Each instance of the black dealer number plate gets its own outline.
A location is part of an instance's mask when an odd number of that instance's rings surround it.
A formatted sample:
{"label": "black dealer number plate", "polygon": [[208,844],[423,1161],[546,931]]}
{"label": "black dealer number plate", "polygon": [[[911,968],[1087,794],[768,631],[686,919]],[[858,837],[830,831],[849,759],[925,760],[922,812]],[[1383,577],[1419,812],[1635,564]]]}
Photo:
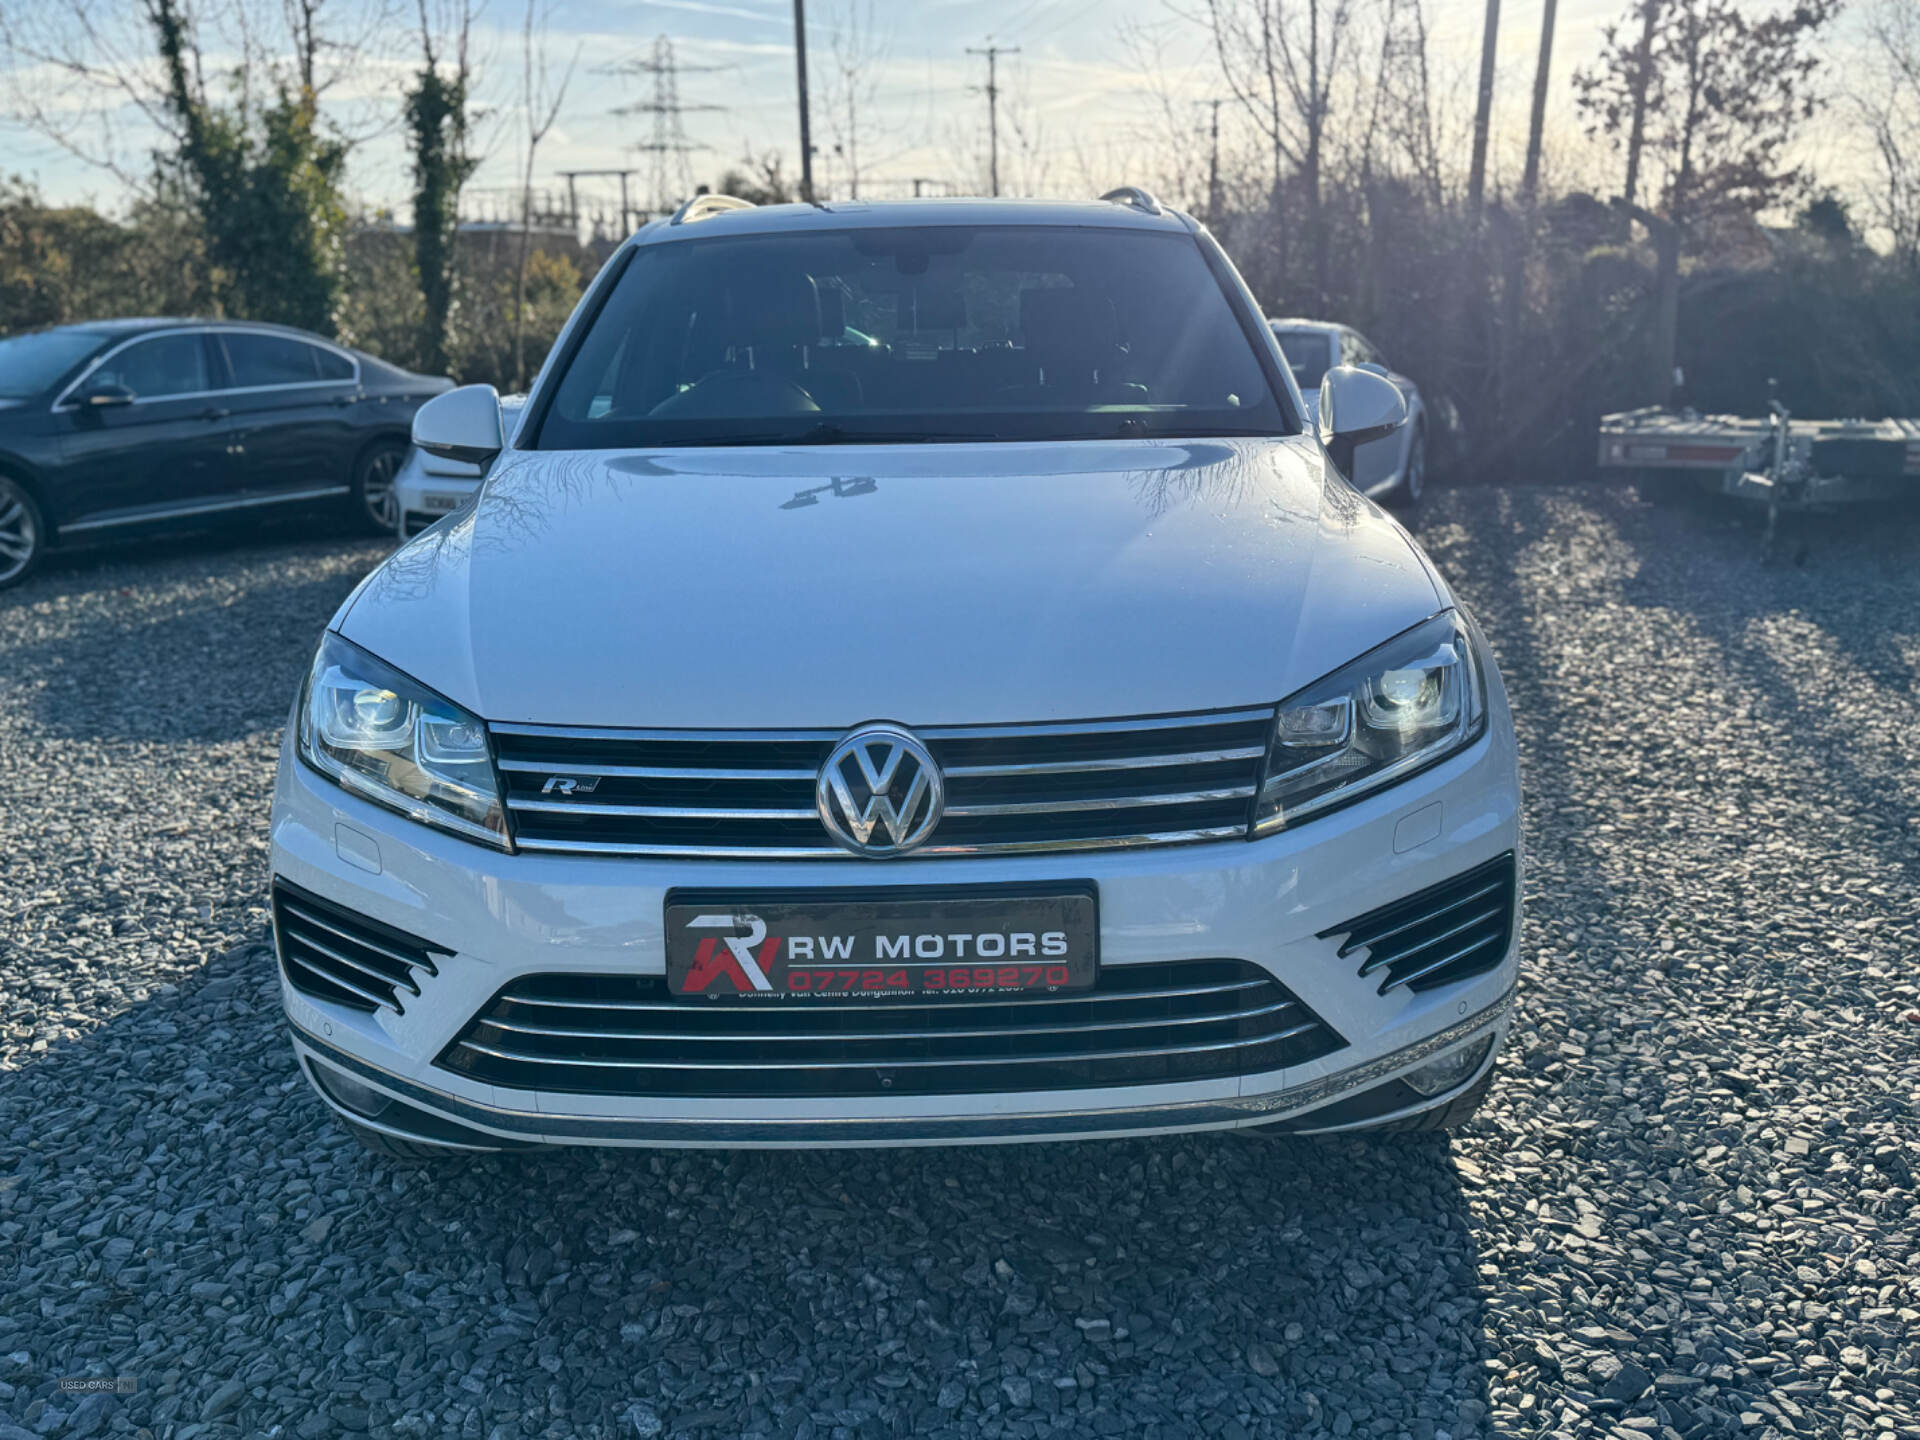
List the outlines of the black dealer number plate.
{"label": "black dealer number plate", "polygon": [[665,911],[668,986],[674,995],[796,1000],[861,996],[1051,992],[1092,987],[1098,963],[1097,901],[1092,887],[1013,892],[973,890],[886,895],[818,896],[671,893]]}

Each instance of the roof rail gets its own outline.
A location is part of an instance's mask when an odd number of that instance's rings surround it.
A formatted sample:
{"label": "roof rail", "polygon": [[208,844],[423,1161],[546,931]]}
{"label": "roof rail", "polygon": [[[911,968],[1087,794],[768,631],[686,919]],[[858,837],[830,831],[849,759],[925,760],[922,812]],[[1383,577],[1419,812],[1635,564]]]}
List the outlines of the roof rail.
{"label": "roof rail", "polygon": [[670,224],[677,225],[708,218],[716,214],[741,209],[756,208],[753,202],[726,194],[708,193],[694,196],[683,204],[672,216]]}
{"label": "roof rail", "polygon": [[1103,201],[1123,204],[1150,215],[1159,215],[1163,213],[1163,207],[1154,195],[1139,186],[1125,185],[1107,192],[1098,197]]}

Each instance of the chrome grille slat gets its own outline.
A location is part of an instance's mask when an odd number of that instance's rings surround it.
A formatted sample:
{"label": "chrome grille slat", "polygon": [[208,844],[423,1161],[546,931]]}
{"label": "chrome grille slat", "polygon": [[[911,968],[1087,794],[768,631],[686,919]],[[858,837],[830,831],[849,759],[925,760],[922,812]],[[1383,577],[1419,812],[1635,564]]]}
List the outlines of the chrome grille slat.
{"label": "chrome grille slat", "polygon": [[[1105,721],[916,728],[946,778],[946,810],[941,822],[914,854],[930,858],[1143,847],[1245,838],[1273,711],[1262,708]],[[513,723],[491,727],[516,845],[526,850],[558,853],[705,858],[851,859],[830,836],[814,808],[813,779],[843,732],[626,730]],[[582,783],[575,792],[545,784],[560,777]]]}
{"label": "chrome grille slat", "polygon": [[[1517,901],[1518,870],[1515,854],[1508,852],[1447,880],[1320,932],[1318,938],[1342,937],[1336,955],[1348,958],[1355,949],[1367,952],[1357,972],[1364,979],[1384,970],[1377,992],[1383,996],[1398,987],[1421,991],[1479,975],[1499,965],[1511,946]],[[1464,945],[1445,947],[1476,930],[1484,932]],[[1462,914],[1482,900],[1493,901],[1463,919]]]}
{"label": "chrome grille slat", "polygon": [[1273,706],[1231,711],[1202,712],[1107,721],[1046,722],[1028,726],[1011,725],[916,728],[916,733],[926,740],[993,738],[1027,738],[1061,735],[1100,735],[1255,722],[1266,723],[1273,719]]}
{"label": "chrome grille slat", "polygon": [[[529,1025],[521,1022],[488,1018],[483,1022],[488,1028],[516,1033],[560,1037],[684,1043],[737,1043],[737,1037],[721,1034],[705,1035],[691,1031],[637,1032]],[[840,1035],[824,1032],[803,1033],[757,1032],[755,1043],[886,1042],[943,1038],[987,1038],[1007,1034],[1006,1028],[967,1030],[903,1030]],[[1160,1026],[1182,1026],[1229,1023],[1298,1008],[1298,1001],[1287,1000],[1248,1011],[1157,1019]],[[1138,1019],[1055,1026],[1020,1026],[1019,1035],[1076,1034],[1141,1028]],[[791,1009],[807,1002],[742,1002],[769,1004]]]}
{"label": "chrome grille slat", "polygon": [[586,801],[554,801],[512,798],[507,802],[510,809],[523,812],[561,813],[650,818],[684,818],[775,821],[814,818],[816,812],[811,809],[776,809],[719,807],[707,808],[631,805]]}
{"label": "chrome grille slat", "polygon": [[[1256,978],[1219,984],[1139,990],[1089,991],[1076,994],[1023,997],[1018,1003],[1024,1008],[1047,1005],[1088,1004],[1114,1004],[1131,1001],[1173,999],[1204,995],[1223,995],[1263,986],[1266,982]],[[698,1013],[700,1007],[690,1007],[685,1002],[590,999],[502,994],[501,1003],[587,1009],[613,1009],[625,1012]],[[942,998],[938,1002],[920,1001],[905,1002],[861,1001],[861,1012],[880,1010],[925,1010],[930,1003],[936,1003],[944,1013],[974,1008],[999,1007],[1009,1003],[1005,998]]]}
{"label": "chrome grille slat", "polygon": [[[1037,1054],[1008,1057],[1002,1055],[930,1059],[893,1057],[865,1062],[854,1060],[806,1061],[782,1059],[780,1068],[816,1071],[842,1071],[852,1068],[912,1069],[1023,1065],[1153,1058],[1167,1053],[1158,1049],[1136,1048],[1123,1050]],[[713,1070],[738,1070],[736,1060],[693,1061],[563,1057],[517,1053],[461,1039],[458,1047],[502,1059],[526,1063],[630,1069]],[[1270,1042],[1274,1037],[1262,1037],[1182,1046],[1179,1053],[1194,1054],[1243,1049]],[[1302,1026],[1290,1033],[1298,1033],[1314,1027]]]}
{"label": "chrome grille slat", "polygon": [[746,781],[779,780],[812,782],[816,773],[813,769],[672,767],[627,765],[596,761],[583,770],[570,770],[566,761],[511,760],[499,762],[499,769],[518,773],[559,774],[591,773],[614,778],[711,780],[716,781]]}
{"label": "chrome grille slat", "polygon": [[526,975],[505,986],[452,1040],[435,1063],[497,1088],[559,1093],[682,1096],[934,1095],[1156,1084],[1255,1073],[1310,1062],[1347,1043],[1269,973],[1242,960],[1200,960],[1115,966],[1101,971],[1092,990],[1028,997],[1015,994],[870,1002],[857,998],[719,1003],[668,997],[662,976]]}
{"label": "chrome grille slat", "polygon": [[1255,788],[1250,785],[1205,791],[1101,797],[1085,799],[1015,802],[961,805],[948,805],[946,813],[951,816],[983,816],[1083,812],[1164,805],[1197,804],[1223,800],[1249,799]]}
{"label": "chrome grille slat", "polygon": [[1126,757],[1089,761],[1043,762],[1028,764],[954,766],[944,772],[948,778],[971,778],[1028,775],[1068,774],[1111,770],[1144,769],[1183,765],[1199,765],[1260,758],[1263,752],[1261,746],[1178,754]]}

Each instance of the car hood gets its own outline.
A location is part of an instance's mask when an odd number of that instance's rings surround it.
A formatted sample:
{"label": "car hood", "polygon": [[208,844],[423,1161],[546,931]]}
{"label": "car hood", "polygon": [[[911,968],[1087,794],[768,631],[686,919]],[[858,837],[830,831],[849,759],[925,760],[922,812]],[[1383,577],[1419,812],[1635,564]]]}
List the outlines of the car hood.
{"label": "car hood", "polygon": [[508,452],[472,505],[402,548],[363,583],[335,623],[346,636],[488,720],[570,725],[687,728],[836,728],[878,718],[923,725],[1117,717],[1272,703],[1446,604],[1422,554],[1396,523],[1327,471],[1316,444],[1291,440],[684,449],[666,452]]}

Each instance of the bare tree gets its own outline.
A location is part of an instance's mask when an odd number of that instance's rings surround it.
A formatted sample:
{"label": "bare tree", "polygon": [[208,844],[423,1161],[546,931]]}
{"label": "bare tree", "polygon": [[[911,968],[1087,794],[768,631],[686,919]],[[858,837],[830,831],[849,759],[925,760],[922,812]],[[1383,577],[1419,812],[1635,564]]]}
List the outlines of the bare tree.
{"label": "bare tree", "polygon": [[826,129],[841,171],[846,177],[850,199],[859,197],[863,163],[862,148],[867,112],[877,96],[881,72],[891,50],[891,27],[882,27],[876,17],[875,0],[840,0],[826,17],[829,36],[826,67],[821,88]]}
{"label": "bare tree", "polygon": [[521,230],[516,269],[514,316],[514,388],[524,388],[526,381],[525,348],[525,322],[527,275],[533,217],[533,176],[538,147],[556,122],[579,58],[578,46],[555,80],[550,60],[547,31],[550,6],[543,8],[539,0],[528,0],[522,32],[522,76],[521,97],[526,139],[521,198]]}
{"label": "bare tree", "polygon": [[1642,166],[1658,166],[1657,207],[1682,228],[1718,212],[1758,213],[1786,196],[1802,178],[1787,158],[1791,140],[1822,103],[1811,81],[1819,62],[1812,43],[1839,8],[1839,0],[1800,0],[1773,14],[1759,14],[1740,0],[1637,0],[1634,14],[1644,22],[1638,38],[1610,31],[1598,62],[1575,73],[1577,101],[1592,133],[1626,145],[1630,184],[1638,188]]}
{"label": "bare tree", "polygon": [[1217,162],[1220,157],[1217,107],[1226,101],[1196,98],[1195,74],[1171,74],[1168,58],[1177,53],[1178,22],[1153,23],[1126,19],[1116,32],[1131,68],[1139,74],[1143,118],[1132,132],[1112,136],[1099,150],[1090,150],[1085,136],[1075,136],[1074,149],[1081,190],[1099,193],[1121,179],[1136,179],[1213,222],[1218,218]]}
{"label": "bare tree", "polygon": [[[156,47],[155,7],[118,0],[0,0],[0,113],[88,166],[104,171],[136,194],[153,190],[153,152],[176,150],[187,134],[172,98],[172,83]],[[397,0],[205,0],[180,14],[182,32],[191,36],[189,86],[195,93],[228,100],[237,114],[250,119],[282,91],[299,91],[328,106],[328,128],[348,147],[391,126],[395,113],[389,97],[337,98],[345,82],[364,75],[367,63],[386,54]],[[201,55],[225,57],[210,75],[202,72]]]}
{"label": "bare tree", "polygon": [[1386,0],[1379,28],[1380,38],[1377,66],[1369,81],[1368,120],[1361,132],[1357,167],[1363,181],[1371,182],[1377,174],[1413,182],[1432,206],[1441,204],[1444,188],[1440,144],[1435,127],[1433,63],[1422,0]]}
{"label": "bare tree", "polygon": [[1328,229],[1324,212],[1322,176],[1335,89],[1349,56],[1356,17],[1365,0],[1205,0],[1204,11],[1196,17],[1207,26],[1225,86],[1269,146],[1272,209],[1280,212],[1284,184],[1290,176],[1299,184],[1312,251],[1316,291],[1324,298],[1328,287]]}
{"label": "bare tree", "polygon": [[1871,142],[1878,174],[1867,201],[1874,224],[1885,233],[1891,254],[1911,272],[1920,273],[1920,11],[1908,0],[1874,0],[1863,16],[1866,43],[1858,54],[1851,97],[1856,115]]}

